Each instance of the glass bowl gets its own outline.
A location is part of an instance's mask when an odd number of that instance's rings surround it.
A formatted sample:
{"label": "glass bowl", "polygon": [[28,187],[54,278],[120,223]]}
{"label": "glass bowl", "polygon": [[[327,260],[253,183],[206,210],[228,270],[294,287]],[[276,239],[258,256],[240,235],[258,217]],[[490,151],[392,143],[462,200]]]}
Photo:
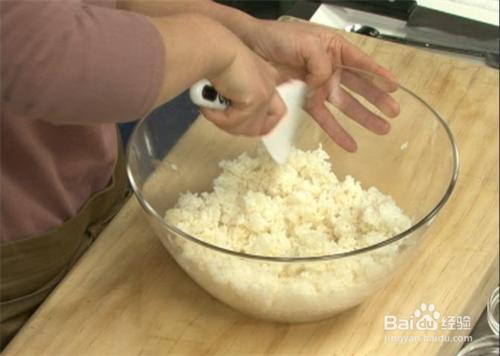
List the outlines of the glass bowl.
{"label": "glass bowl", "polygon": [[[134,192],[153,230],[180,267],[198,284],[217,299],[242,312],[258,318],[283,322],[306,322],[327,318],[361,303],[387,284],[412,256],[423,237],[425,231],[450,197],[458,176],[458,153],[452,133],[443,118],[421,98],[402,85],[350,68],[339,68],[336,72],[338,86],[381,117],[387,117],[356,92],[350,84],[354,76],[358,83],[387,92],[400,103],[400,114],[395,118],[386,118],[392,124],[390,132],[385,135],[377,135],[365,129],[334,106],[328,104],[328,108],[357,141],[359,149],[354,153],[346,152],[335,143],[307,113],[302,114],[294,146],[302,150],[315,150],[320,145],[330,155],[332,169],[340,180],[350,174],[366,189],[373,186],[392,198],[413,222],[409,228],[391,237],[362,248],[336,253],[331,251],[309,256],[277,256],[250,254],[206,242],[199,236],[193,236],[166,221],[165,212],[174,207],[181,193],[212,191],[212,182],[221,172],[219,161],[238,158],[244,151],[251,155],[261,147],[260,139],[233,136],[217,128],[204,118],[198,118],[191,124],[178,115],[166,116],[157,111],[150,114],[138,123],[128,144],[127,155],[127,173]],[[172,127],[189,127],[179,138],[172,135]]]}

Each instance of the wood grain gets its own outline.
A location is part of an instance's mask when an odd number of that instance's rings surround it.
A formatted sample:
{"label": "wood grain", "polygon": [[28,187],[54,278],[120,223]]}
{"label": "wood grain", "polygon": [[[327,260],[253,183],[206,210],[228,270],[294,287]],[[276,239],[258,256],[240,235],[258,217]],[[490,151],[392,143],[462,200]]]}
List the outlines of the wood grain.
{"label": "wood grain", "polygon": [[[149,228],[135,199],[131,199],[94,245],[7,348],[4,355],[251,355],[453,355],[461,346],[460,342],[411,342],[400,344],[383,339],[392,333],[383,331],[383,315],[409,316],[420,303],[434,303],[443,315],[470,315],[475,323],[485,305],[488,295],[498,283],[498,148],[499,92],[498,71],[410,48],[350,34],[349,39],[396,73],[401,80],[429,101],[448,121],[459,145],[461,157],[460,179],[453,196],[435,224],[428,230],[427,236],[410,265],[397,276],[388,286],[358,307],[323,322],[295,325],[278,324],[251,319],[217,301],[195,284],[176,264]],[[447,335],[465,335],[465,331],[443,331]],[[398,331],[397,335],[412,335]]]}

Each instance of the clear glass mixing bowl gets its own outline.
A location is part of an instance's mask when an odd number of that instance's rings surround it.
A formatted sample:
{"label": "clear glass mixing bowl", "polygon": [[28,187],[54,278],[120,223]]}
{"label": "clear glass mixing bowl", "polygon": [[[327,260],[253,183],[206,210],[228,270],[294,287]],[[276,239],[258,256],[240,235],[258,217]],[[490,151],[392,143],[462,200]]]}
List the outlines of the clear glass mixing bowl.
{"label": "clear glass mixing bowl", "polygon": [[285,322],[303,322],[323,319],[359,304],[387,284],[404,263],[408,262],[428,227],[450,197],[458,176],[458,154],[452,133],[443,118],[422,99],[404,86],[349,68],[337,70],[340,86],[372,111],[385,118],[381,112],[345,85],[355,76],[365,85],[394,90],[391,95],[400,103],[401,111],[397,118],[387,118],[393,127],[387,135],[378,136],[360,126],[335,107],[329,106],[330,111],[358,142],[357,153],[349,153],[338,147],[310,116],[304,113],[297,134],[295,146],[303,150],[316,149],[320,143],[331,158],[332,169],[340,179],[348,175],[355,177],[365,189],[371,186],[392,197],[396,203],[412,220],[413,224],[409,229],[384,241],[350,252],[301,257],[251,255],[210,244],[171,225],[164,220],[165,212],[175,205],[180,193],[210,191],[213,179],[220,173],[219,161],[238,157],[243,152],[253,153],[260,145],[260,139],[232,136],[219,129],[203,118],[196,119],[179,139],[174,139],[170,131],[171,126],[187,126],[184,117],[164,117],[155,113],[148,115],[136,126],[128,145],[128,176],[135,194],[153,229],[171,255],[189,276],[217,299],[238,310],[259,318]]}

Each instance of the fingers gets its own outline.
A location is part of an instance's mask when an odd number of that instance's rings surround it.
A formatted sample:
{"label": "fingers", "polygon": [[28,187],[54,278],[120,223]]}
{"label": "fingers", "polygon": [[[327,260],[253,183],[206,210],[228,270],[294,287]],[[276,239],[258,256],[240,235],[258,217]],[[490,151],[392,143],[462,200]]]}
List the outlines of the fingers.
{"label": "fingers", "polygon": [[[397,90],[398,86],[395,75],[387,69],[378,64],[369,56],[360,49],[343,38],[340,37],[336,40],[340,42],[333,50],[340,53],[341,63],[345,66],[352,67],[382,77],[382,79],[375,79],[374,83],[382,90],[388,92],[393,92]],[[333,55],[338,55],[338,53],[334,53]]]}
{"label": "fingers", "polygon": [[364,97],[369,102],[379,109],[385,115],[389,117],[396,117],[400,112],[400,106],[398,102],[383,90],[381,89],[368,78],[364,78],[348,70],[343,70],[341,77],[341,83],[354,92]]}
{"label": "fingers", "polygon": [[312,97],[310,97],[306,106],[306,110],[311,116],[330,137],[341,147],[350,152],[355,152],[357,149],[357,145],[353,138],[343,128],[327,108],[324,102],[325,97],[321,90],[316,90]]}
{"label": "fingers", "polygon": [[[392,73],[378,64],[366,54],[358,48],[348,42],[340,36],[334,36],[330,34],[327,38],[327,52],[320,46],[314,46],[314,42],[306,42],[310,45],[306,47],[309,57],[305,56],[306,60],[306,80],[309,84],[315,81],[320,84],[324,83],[325,75],[329,78],[336,75],[337,67],[341,65],[353,67],[361,71],[354,73],[348,69],[340,69],[341,75],[341,82],[355,92],[361,95],[378,108],[386,115],[390,117],[394,117],[398,115],[400,111],[399,104],[388,94],[397,90],[398,86]],[[325,70],[328,66],[335,69],[329,71]],[[363,73],[367,71],[366,78]]]}
{"label": "fingers", "polygon": [[219,128],[233,134],[253,137],[265,135],[270,132],[284,115],[286,111],[286,106],[276,90],[269,100],[259,103],[254,103],[250,106],[241,108],[231,107],[223,111],[201,108],[202,114]]}
{"label": "fingers", "polygon": [[[306,107],[306,111],[313,117],[327,134],[340,146],[349,152],[355,152],[358,146],[352,137],[338,122],[325,105],[325,99],[335,106],[346,115],[364,127],[377,134],[385,134],[389,132],[390,126],[388,122],[370,111],[345,90],[341,86],[345,71],[337,71],[322,88],[315,90],[312,95],[308,100]],[[366,85],[369,83],[363,83],[361,78],[354,78],[348,77],[347,82],[353,86],[359,91],[373,90]],[[381,93],[388,96],[385,92],[379,90],[378,96],[385,99]],[[382,100],[368,95],[369,98],[375,102]]]}
{"label": "fingers", "polygon": [[242,121],[234,117],[235,115],[227,112],[229,109],[224,112],[207,109],[203,108],[201,111],[204,117],[210,121],[214,124],[220,129],[234,135],[239,135],[251,137],[255,137],[260,136],[261,129],[257,126],[255,122],[247,121]]}
{"label": "fingers", "polygon": [[388,122],[379,116],[370,111],[340,86],[333,83],[334,84],[329,86],[329,95],[327,100],[346,115],[361,125],[373,132],[380,135],[386,134],[390,131],[390,126]]}
{"label": "fingers", "polygon": [[200,111],[204,117],[213,123],[218,127],[225,130],[229,131],[237,127],[242,123],[237,120],[234,120],[231,115],[227,114],[230,108],[224,111],[217,110],[200,107]]}

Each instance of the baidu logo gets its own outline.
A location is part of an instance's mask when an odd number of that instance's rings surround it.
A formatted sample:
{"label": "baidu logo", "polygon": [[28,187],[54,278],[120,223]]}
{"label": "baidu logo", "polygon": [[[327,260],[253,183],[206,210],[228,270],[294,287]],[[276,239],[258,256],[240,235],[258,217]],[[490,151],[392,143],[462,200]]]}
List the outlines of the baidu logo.
{"label": "baidu logo", "polygon": [[384,318],[384,330],[417,330],[422,331],[433,330],[437,330],[439,326],[439,322],[441,315],[436,309],[435,304],[429,304],[423,303],[407,318],[403,318],[392,315],[386,315]]}
{"label": "baidu logo", "polygon": [[428,331],[435,331],[439,329],[444,330],[463,330],[471,328],[471,316],[450,316],[442,315],[436,308],[435,304],[429,304],[423,303],[408,317],[400,317],[393,315],[384,315],[384,330],[405,330]]}

